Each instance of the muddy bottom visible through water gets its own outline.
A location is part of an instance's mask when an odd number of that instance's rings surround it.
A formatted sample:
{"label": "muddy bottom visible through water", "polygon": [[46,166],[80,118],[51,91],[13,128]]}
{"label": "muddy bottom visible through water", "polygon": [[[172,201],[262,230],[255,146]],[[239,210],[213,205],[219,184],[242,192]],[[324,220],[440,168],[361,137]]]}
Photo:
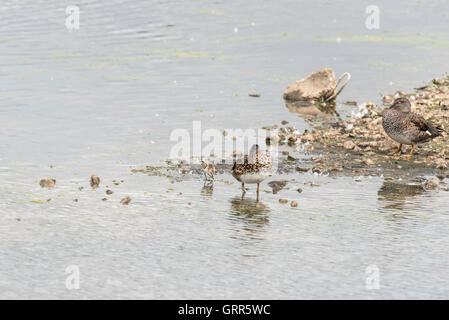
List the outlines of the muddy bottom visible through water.
{"label": "muddy bottom visible through water", "polygon": [[[255,202],[255,185],[251,185],[242,201],[240,186],[226,170],[218,174],[211,188],[196,171],[177,176],[159,174],[176,142],[169,139],[175,129],[192,131],[193,121],[201,121],[202,129],[257,129],[286,121],[302,132],[321,119],[290,112],[281,97],[288,84],[326,66],[333,68],[338,76],[349,71],[353,77],[336,102],[341,116],[348,119],[357,115],[359,107],[342,103],[348,101],[381,103],[382,95],[418,87],[448,71],[448,2],[392,3],[380,0],[380,29],[368,30],[365,25],[367,2],[349,4],[342,1],[211,2],[79,1],[80,29],[69,32],[65,27],[66,3],[22,0],[0,3],[0,31],[2,62],[0,77],[0,267],[0,298],[269,298],[449,298],[448,179],[440,176],[441,187],[434,189],[423,187],[423,179],[436,178],[436,171],[416,172],[405,166],[396,177],[390,172],[387,180],[380,172],[376,176],[279,171],[261,184],[261,202]],[[297,159],[299,166],[310,167],[311,153],[285,146]],[[99,187],[93,191],[88,180],[94,172],[102,179]],[[40,188],[41,178],[56,178],[55,188]],[[268,182],[285,180],[285,186],[274,195]],[[127,206],[119,202],[126,196],[132,199]]]}

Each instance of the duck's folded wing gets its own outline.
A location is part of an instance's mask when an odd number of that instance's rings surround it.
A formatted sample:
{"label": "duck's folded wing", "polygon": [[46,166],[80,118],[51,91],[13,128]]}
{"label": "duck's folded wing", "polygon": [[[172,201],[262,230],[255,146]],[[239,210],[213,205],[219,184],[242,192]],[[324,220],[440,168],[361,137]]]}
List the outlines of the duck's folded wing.
{"label": "duck's folded wing", "polygon": [[411,113],[410,114],[409,112],[408,117],[411,123],[415,126],[421,131],[430,131],[431,124],[421,116],[417,114]]}
{"label": "duck's folded wing", "polygon": [[417,134],[417,141],[425,141],[425,140],[434,138],[441,135],[444,130],[440,127],[438,126],[434,126],[433,124],[426,120],[421,116],[413,113],[409,113],[408,117],[410,121],[413,125],[415,130],[419,131]]}

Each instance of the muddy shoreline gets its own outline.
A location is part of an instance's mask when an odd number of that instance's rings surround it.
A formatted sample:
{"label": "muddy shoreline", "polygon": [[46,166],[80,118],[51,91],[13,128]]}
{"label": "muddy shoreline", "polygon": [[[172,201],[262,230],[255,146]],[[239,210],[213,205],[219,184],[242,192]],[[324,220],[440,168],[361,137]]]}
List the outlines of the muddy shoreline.
{"label": "muddy shoreline", "polygon": [[[381,107],[371,102],[365,103],[360,109],[359,116],[350,120],[342,120],[332,107],[321,106],[323,116],[334,113],[334,122],[327,121],[324,125],[320,124],[315,126],[311,124],[312,128],[299,135],[293,134],[294,128],[284,127],[270,134],[269,143],[287,144],[296,149],[299,145],[306,152],[314,155],[309,158],[313,164],[312,169],[318,173],[325,172],[332,174],[341,174],[354,176],[361,175],[383,176],[387,179],[402,179],[425,175],[435,175],[441,178],[449,176],[448,167],[449,153],[447,149],[446,136],[440,137],[430,142],[418,145],[417,149],[410,159],[400,156],[390,156],[398,144],[386,135],[382,127],[382,109],[391,104],[394,99],[403,96],[408,98],[412,103],[412,110],[435,124],[441,125],[446,131],[449,127],[449,78],[437,78],[427,85],[416,89],[411,94],[400,91],[384,97],[384,106]],[[406,147],[402,154],[406,153],[411,149]]]}
{"label": "muddy shoreline", "polygon": [[[448,166],[449,154],[447,147],[446,136],[440,137],[428,143],[418,145],[416,151],[410,159],[400,156],[392,156],[391,152],[398,146],[385,133],[382,127],[382,109],[388,106],[396,97],[405,96],[412,102],[412,111],[418,113],[433,123],[440,125],[445,129],[449,129],[449,78],[436,78],[427,85],[416,89],[410,93],[399,91],[394,94],[387,95],[383,98],[384,106],[379,106],[370,102],[360,105],[358,114],[354,119],[343,120],[335,110],[335,106],[327,104],[315,106],[314,117],[316,121],[309,121],[311,128],[299,133],[297,129],[286,121],[279,124],[263,126],[267,131],[267,145],[277,145],[279,149],[278,175],[309,172],[320,175],[327,175],[336,177],[340,175],[356,177],[365,176],[381,177],[385,180],[395,180],[426,184],[430,180],[423,178],[433,176],[441,181],[441,187],[445,186],[442,181],[449,176]],[[187,161],[166,160],[166,165],[132,169],[133,174],[142,173],[152,176],[160,176],[168,178],[172,183],[201,178],[202,171],[198,161],[185,162]],[[207,159],[214,163],[217,169],[218,181],[232,185],[235,181],[220,178],[222,174],[230,173],[232,165],[227,161],[216,158]],[[345,103],[353,108],[357,108],[357,103]],[[407,154],[410,148],[406,146],[402,153]],[[306,108],[310,109],[310,106],[298,106]],[[435,184],[436,179],[430,185]],[[319,120],[323,117],[324,121]]]}

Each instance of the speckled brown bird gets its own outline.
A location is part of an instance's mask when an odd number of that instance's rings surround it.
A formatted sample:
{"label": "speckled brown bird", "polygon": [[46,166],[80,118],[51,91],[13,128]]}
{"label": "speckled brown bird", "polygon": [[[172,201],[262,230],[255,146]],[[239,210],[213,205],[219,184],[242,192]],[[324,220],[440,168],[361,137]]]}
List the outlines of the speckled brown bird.
{"label": "speckled brown bird", "polygon": [[257,202],[259,198],[260,183],[264,180],[271,175],[272,160],[269,154],[260,150],[259,146],[256,144],[251,147],[249,154],[244,156],[242,162],[241,158],[240,161],[234,160],[234,164],[232,170],[232,174],[235,179],[242,183],[242,199],[246,192],[245,187],[245,183],[252,184],[257,183]]}
{"label": "speckled brown bird", "polygon": [[384,110],[383,115],[382,124],[385,131],[389,137],[400,144],[398,150],[391,155],[401,154],[402,145],[406,144],[412,146],[411,152],[404,157],[411,157],[415,148],[416,144],[427,142],[437,137],[441,136],[444,131],[440,126],[436,126],[426,120],[421,116],[412,112],[411,111],[411,104],[407,98],[398,98],[389,109]]}
{"label": "speckled brown bird", "polygon": [[212,164],[207,164],[206,162],[202,161],[201,162],[201,166],[202,164],[203,171],[205,178],[206,181],[213,181],[214,179],[215,171],[216,173],[215,166]]}

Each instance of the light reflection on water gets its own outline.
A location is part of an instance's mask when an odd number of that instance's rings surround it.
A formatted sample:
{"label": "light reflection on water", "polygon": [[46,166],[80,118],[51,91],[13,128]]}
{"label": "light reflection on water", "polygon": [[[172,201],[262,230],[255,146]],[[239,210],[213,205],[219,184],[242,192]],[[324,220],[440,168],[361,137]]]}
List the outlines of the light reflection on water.
{"label": "light reflection on water", "polygon": [[[227,1],[223,3],[123,1],[103,2],[78,1],[81,11],[81,30],[69,34],[64,26],[65,7],[46,1],[17,1],[1,4],[0,38],[2,42],[2,71],[0,75],[0,177],[3,185],[0,195],[0,298],[441,298],[448,298],[448,199],[446,191],[424,191],[421,186],[364,178],[359,183],[348,177],[333,178],[302,174],[274,176],[262,184],[261,202],[256,203],[254,187],[241,199],[240,185],[216,181],[213,186],[204,184],[199,176],[173,184],[169,179],[129,173],[133,167],[163,163],[172,145],[168,136],[174,128],[191,128],[193,120],[201,120],[204,128],[258,128],[286,120],[302,131],[308,123],[286,108],[281,93],[291,81],[323,67],[334,67],[336,74],[351,72],[353,78],[339,99],[379,102],[380,94],[413,88],[447,70],[446,15],[448,4],[430,1],[432,5],[379,2],[383,13],[382,29],[367,37],[363,23],[364,3],[353,4],[351,12],[344,1],[284,2],[271,3]],[[365,268],[372,263],[380,267],[382,290],[370,291],[365,289]],[[65,287],[65,267],[79,264],[82,279],[80,291],[68,291]],[[289,181],[286,187],[274,196],[266,182],[283,179]],[[47,176],[58,180],[54,190],[40,189],[38,181]],[[94,172],[102,178],[100,188],[91,191],[88,179]],[[280,197],[299,202],[296,209],[278,202]],[[119,201],[128,195],[133,199],[129,206],[122,206]],[[234,181],[227,172],[216,179]],[[261,98],[249,98],[247,93],[261,93]],[[422,24],[423,15],[433,24]],[[332,40],[343,35],[341,44]],[[109,188],[115,192],[109,196],[104,192]],[[112,180],[125,181],[115,186]]]}

